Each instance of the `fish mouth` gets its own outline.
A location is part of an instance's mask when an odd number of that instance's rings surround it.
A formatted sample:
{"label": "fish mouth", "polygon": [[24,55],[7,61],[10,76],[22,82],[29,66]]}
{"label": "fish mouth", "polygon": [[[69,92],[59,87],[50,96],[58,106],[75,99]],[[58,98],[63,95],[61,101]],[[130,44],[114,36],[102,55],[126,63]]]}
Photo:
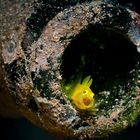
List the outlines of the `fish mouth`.
{"label": "fish mouth", "polygon": [[83,102],[85,106],[88,106],[92,103],[93,99],[91,100],[90,98],[86,97],[84,99],[83,97]]}

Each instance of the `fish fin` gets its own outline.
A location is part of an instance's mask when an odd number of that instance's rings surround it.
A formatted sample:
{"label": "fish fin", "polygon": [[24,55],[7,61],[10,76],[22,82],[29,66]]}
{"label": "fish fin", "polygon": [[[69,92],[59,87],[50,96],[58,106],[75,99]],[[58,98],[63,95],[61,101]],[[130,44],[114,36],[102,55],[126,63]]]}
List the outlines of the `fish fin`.
{"label": "fish fin", "polygon": [[90,75],[85,78],[84,79],[82,83],[82,85],[89,87],[90,87],[93,81],[93,80]]}

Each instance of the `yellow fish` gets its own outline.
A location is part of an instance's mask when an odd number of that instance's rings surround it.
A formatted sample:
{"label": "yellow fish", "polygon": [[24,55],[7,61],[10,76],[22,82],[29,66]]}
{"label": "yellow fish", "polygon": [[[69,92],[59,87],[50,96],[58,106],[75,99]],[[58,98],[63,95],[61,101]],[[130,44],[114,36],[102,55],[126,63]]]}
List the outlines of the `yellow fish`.
{"label": "yellow fish", "polygon": [[73,86],[72,85],[69,91],[69,97],[76,106],[78,108],[82,110],[88,110],[93,108],[94,106],[94,94],[91,90],[90,87],[92,83],[93,80],[92,80],[91,76],[88,76],[85,78],[84,79],[81,83],[81,80],[79,80],[76,82],[75,82]]}

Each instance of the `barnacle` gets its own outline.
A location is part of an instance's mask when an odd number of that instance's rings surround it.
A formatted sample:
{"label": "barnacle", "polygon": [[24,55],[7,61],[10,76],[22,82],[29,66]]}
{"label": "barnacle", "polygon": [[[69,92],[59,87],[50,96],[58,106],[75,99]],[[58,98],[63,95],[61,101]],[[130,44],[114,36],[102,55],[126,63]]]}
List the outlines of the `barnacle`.
{"label": "barnacle", "polygon": [[[22,113],[30,120],[48,131],[52,133],[63,135],[66,139],[69,137],[77,137],[81,139],[91,139],[106,136],[111,133],[119,131],[134,123],[139,115],[140,109],[140,55],[139,51],[140,37],[140,18],[138,14],[119,5],[110,0],[50,0],[38,0],[33,9],[33,10],[26,9],[27,11],[22,15],[23,10],[19,9],[18,15],[13,22],[9,17],[9,21],[5,15],[5,11],[3,17],[7,23],[12,21],[7,28],[8,33],[3,37],[4,41],[2,41],[3,47],[0,47],[0,51],[3,64],[2,68],[4,76],[3,76],[6,83],[6,87],[14,98],[13,99]],[[93,108],[95,113],[90,113]],[[23,19],[27,19],[25,24]],[[83,76],[78,76],[80,72]],[[18,9],[14,7],[13,9]]]}

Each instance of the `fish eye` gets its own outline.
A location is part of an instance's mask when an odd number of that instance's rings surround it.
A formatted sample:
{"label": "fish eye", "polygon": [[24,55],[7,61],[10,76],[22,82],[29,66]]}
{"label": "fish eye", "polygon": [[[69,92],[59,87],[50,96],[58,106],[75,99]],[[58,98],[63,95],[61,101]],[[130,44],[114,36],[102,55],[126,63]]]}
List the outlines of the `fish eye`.
{"label": "fish eye", "polygon": [[82,95],[85,95],[89,92],[86,90],[85,89],[82,93],[84,94]]}

